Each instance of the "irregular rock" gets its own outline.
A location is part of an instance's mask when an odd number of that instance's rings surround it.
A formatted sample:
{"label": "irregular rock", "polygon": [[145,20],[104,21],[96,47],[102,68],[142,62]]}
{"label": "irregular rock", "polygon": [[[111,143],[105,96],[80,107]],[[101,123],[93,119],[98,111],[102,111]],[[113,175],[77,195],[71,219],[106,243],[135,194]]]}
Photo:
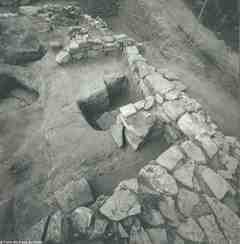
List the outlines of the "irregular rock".
{"label": "irregular rock", "polygon": [[56,62],[61,65],[66,64],[71,60],[71,55],[69,54],[70,53],[64,50],[63,50],[59,52],[56,57]]}
{"label": "irregular rock", "polygon": [[180,150],[178,146],[174,145],[175,146],[170,147],[167,151],[163,152],[156,160],[157,163],[162,166],[166,168],[167,170],[172,171],[180,161],[184,159],[184,156]]}
{"label": "irregular rock", "polygon": [[185,113],[185,110],[183,105],[181,101],[179,100],[175,100],[173,101],[168,101],[163,104],[163,108],[167,115],[174,121],[176,121],[181,115]]}
{"label": "irregular rock", "polygon": [[205,196],[208,203],[213,211],[218,223],[220,226],[229,242],[233,244],[239,244],[240,242],[240,218],[231,210],[226,206],[216,199]]}
{"label": "irregular rock", "polygon": [[190,137],[194,137],[198,135],[203,133],[207,133],[209,131],[206,124],[200,121],[198,121],[198,119],[192,115],[188,113],[185,113],[178,121],[178,125],[181,131],[186,135]]}
{"label": "irregular rock", "polygon": [[188,241],[196,242],[197,243],[201,243],[203,242],[205,237],[203,232],[199,226],[196,222],[196,221],[191,218],[190,218],[185,222],[181,223],[177,230],[177,233],[184,239]]}
{"label": "irregular rock", "polygon": [[132,179],[125,180],[119,183],[119,184],[115,190],[116,191],[123,189],[127,189],[136,193],[138,193],[139,187],[137,178],[130,178]]}
{"label": "irregular rock", "polygon": [[79,207],[72,212],[71,217],[72,229],[73,227],[74,235],[75,237],[87,234],[87,231],[90,226],[92,219],[93,215],[93,211],[91,209],[84,207]]}
{"label": "irregular rock", "polygon": [[123,116],[127,118],[128,117],[135,114],[137,112],[134,105],[131,103],[130,104],[120,107],[120,111]]}
{"label": "irregular rock", "polygon": [[85,178],[80,179],[82,180],[77,181],[73,181],[69,183],[65,186],[63,190],[60,190],[55,193],[55,197],[58,204],[61,207],[63,211],[68,212],[69,212],[78,207],[86,205],[94,201],[91,190],[88,183]]}
{"label": "irregular rock", "polygon": [[148,85],[154,92],[154,93],[158,93],[162,95],[163,95],[171,90],[175,88],[174,84],[163,78],[161,74],[155,72],[151,74],[146,76],[144,80],[145,80]]}
{"label": "irregular rock", "polygon": [[159,211],[155,209],[150,206],[143,206],[141,215],[140,216],[142,222],[152,227],[157,227],[164,224],[165,223],[164,219]]}
{"label": "irregular rock", "polygon": [[[239,164],[239,161],[235,158],[229,155],[225,154],[223,155],[221,155],[220,160],[222,164],[226,167],[226,170],[218,170],[218,173],[221,175],[226,179],[232,179],[233,176],[236,172],[237,168]],[[226,177],[227,174],[230,177]]]}
{"label": "irregular rock", "polygon": [[184,216],[189,217],[190,217],[192,212],[194,208],[199,202],[200,201],[199,196],[195,193],[183,188],[181,188],[177,197],[177,199],[178,207],[180,211]]}
{"label": "irregular rock", "polygon": [[135,114],[127,118],[124,118],[121,116],[122,121],[127,130],[128,130],[135,134],[135,135],[144,139],[149,133],[152,128],[155,124],[156,122],[156,118],[154,117],[149,113],[147,113],[143,111],[140,111]]}
{"label": "irregular rock", "polygon": [[171,197],[167,197],[159,201],[159,207],[160,211],[165,218],[169,221],[169,224],[175,227],[179,225],[180,222],[179,221],[177,212],[175,206],[175,202]]}
{"label": "irregular rock", "polygon": [[107,220],[104,218],[97,215],[96,217],[95,215],[93,226],[92,224],[92,228],[90,228],[89,233],[88,235],[90,240],[93,240],[98,239],[103,237],[109,224],[108,220]]}
{"label": "irregular rock", "polygon": [[209,157],[209,158],[213,158],[216,154],[218,150],[218,147],[217,146],[209,136],[203,135],[198,135],[196,138],[201,144],[204,149]]}
{"label": "irregular rock", "polygon": [[[109,110],[110,105],[110,101],[106,85],[101,81],[103,80],[96,80],[92,81],[90,86],[89,88],[84,90],[84,94],[83,92],[77,102],[79,107],[86,117],[91,117],[91,115],[105,112],[105,111]],[[114,110],[113,115],[115,112]]]}
{"label": "irregular rock", "polygon": [[207,215],[209,216],[204,216],[198,219],[199,222],[201,226],[204,230],[207,236],[209,243],[214,244],[218,244],[222,243],[223,244],[227,244],[228,242],[225,238],[223,234],[219,229],[215,221],[215,219],[213,215]]}
{"label": "irregular rock", "polygon": [[119,221],[130,216],[139,214],[141,211],[141,207],[137,197],[135,193],[132,192],[127,189],[122,189],[118,191],[115,191],[113,195],[108,199],[100,209],[101,213],[108,218],[113,221]]}
{"label": "irregular rock", "polygon": [[212,192],[217,198],[221,200],[225,196],[227,192],[231,191],[231,187],[230,185],[223,177],[216,173],[211,169],[207,167],[203,167],[203,166],[199,168],[199,172],[201,177],[203,180],[208,186]]}
{"label": "irregular rock", "polygon": [[166,244],[170,243],[168,242],[166,230],[161,228],[148,228],[150,229],[146,229],[146,233],[148,234],[149,238],[150,239],[152,244]]}
{"label": "irregular rock", "polygon": [[173,90],[172,90],[166,94],[165,95],[166,100],[171,100],[169,101],[174,100],[175,100],[179,98],[181,93],[182,92],[176,89],[175,89]]}
{"label": "irregular rock", "polygon": [[62,213],[59,211],[50,217],[50,218],[47,230],[46,236],[44,240],[47,243],[61,244],[62,242]]}
{"label": "irregular rock", "polygon": [[150,164],[141,169],[141,170],[139,174],[140,183],[147,186],[148,187],[154,192],[159,195],[162,194],[172,195],[176,195],[178,192],[178,187],[175,180],[171,175],[167,173],[166,169],[165,169],[159,165],[156,165]]}
{"label": "irregular rock", "polygon": [[181,144],[181,146],[189,158],[194,161],[201,163],[206,163],[206,158],[202,150],[192,142],[190,141],[185,141],[185,142]]}
{"label": "irregular rock", "polygon": [[193,183],[193,179],[194,173],[195,165],[194,163],[190,161],[185,164],[178,169],[177,168],[174,172],[174,177],[181,183],[187,187],[193,189],[194,185]]}
{"label": "irregular rock", "polygon": [[148,235],[143,228],[144,227],[139,227],[139,228],[134,225],[133,225],[131,229],[130,236],[129,244],[151,244],[151,242]]}
{"label": "irregular rock", "polygon": [[146,110],[146,111],[151,109],[154,105],[154,103],[155,101],[153,96],[149,96],[145,98],[144,110]]}
{"label": "irregular rock", "polygon": [[120,123],[116,123],[118,124],[113,125],[110,130],[111,132],[111,134],[114,140],[118,146],[120,148],[124,146],[124,135],[123,137],[124,128],[122,124]]}

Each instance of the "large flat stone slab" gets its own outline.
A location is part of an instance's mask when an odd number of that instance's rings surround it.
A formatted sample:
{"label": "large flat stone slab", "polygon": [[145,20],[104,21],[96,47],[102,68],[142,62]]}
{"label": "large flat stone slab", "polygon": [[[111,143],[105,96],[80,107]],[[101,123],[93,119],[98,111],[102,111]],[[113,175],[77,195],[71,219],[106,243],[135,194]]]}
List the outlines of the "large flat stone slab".
{"label": "large flat stone slab", "polygon": [[211,169],[203,166],[199,168],[199,169],[201,177],[203,180],[207,185],[215,196],[216,197],[221,200],[222,199],[223,199],[227,192],[230,192],[232,188],[228,182],[220,175]]}
{"label": "large flat stone slab", "polygon": [[213,211],[218,223],[223,231],[228,240],[231,244],[239,244],[240,242],[240,219],[233,211],[216,199],[206,196],[206,199],[212,210]]}
{"label": "large flat stone slab", "polygon": [[201,243],[204,241],[204,237],[205,237],[203,232],[199,225],[198,225],[194,219],[190,218],[185,222],[183,223],[178,227],[177,232],[182,238],[188,241],[196,242],[197,243]]}
{"label": "large flat stone slab", "polygon": [[174,169],[179,162],[183,159],[184,159],[184,155],[183,154],[180,150],[178,146],[174,145],[175,146],[170,147],[167,151],[163,152],[156,160],[157,163],[165,168],[170,171]]}
{"label": "large flat stone slab", "polygon": [[140,183],[142,180],[143,184],[144,184],[158,194],[175,195],[178,193],[178,187],[174,178],[169,174],[168,174],[166,169],[159,165],[156,165],[150,164],[146,166],[140,171],[139,175]]}
{"label": "large flat stone slab", "polygon": [[228,244],[228,242],[225,238],[223,234],[219,229],[215,220],[214,216],[212,215],[207,215],[209,216],[204,216],[198,219],[199,222],[201,226],[204,230],[207,236],[208,240],[211,244]]}

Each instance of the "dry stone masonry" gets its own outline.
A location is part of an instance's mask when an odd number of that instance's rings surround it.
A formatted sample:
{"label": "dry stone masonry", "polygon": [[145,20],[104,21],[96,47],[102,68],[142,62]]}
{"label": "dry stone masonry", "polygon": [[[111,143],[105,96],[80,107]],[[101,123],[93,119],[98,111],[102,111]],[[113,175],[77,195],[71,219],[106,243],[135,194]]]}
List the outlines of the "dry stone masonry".
{"label": "dry stone masonry", "polygon": [[141,149],[156,133],[163,136],[172,144],[167,150],[142,168],[136,178],[126,180],[118,184],[111,196],[101,196],[95,199],[88,184],[85,179],[67,184],[65,188],[54,195],[54,199],[59,210],[47,218],[43,219],[26,233],[25,240],[33,237],[37,240],[55,244],[68,243],[78,243],[82,240],[95,240],[104,243],[154,244],[161,243],[186,244],[190,243],[223,244],[240,244],[240,213],[239,204],[240,184],[239,179],[240,143],[236,138],[225,136],[211,119],[208,114],[197,101],[186,94],[186,88],[174,73],[167,70],[160,70],[150,65],[142,55],[141,46],[125,35],[115,35],[108,30],[106,23],[99,18],[95,19],[86,15],[81,15],[81,20],[78,26],[72,27],[68,44],[57,54],[56,62],[61,65],[87,58],[91,58],[117,51],[121,53],[128,65],[129,79],[143,95],[143,99],[120,107],[115,123],[109,130],[117,146],[121,148],[128,144],[136,151]]}

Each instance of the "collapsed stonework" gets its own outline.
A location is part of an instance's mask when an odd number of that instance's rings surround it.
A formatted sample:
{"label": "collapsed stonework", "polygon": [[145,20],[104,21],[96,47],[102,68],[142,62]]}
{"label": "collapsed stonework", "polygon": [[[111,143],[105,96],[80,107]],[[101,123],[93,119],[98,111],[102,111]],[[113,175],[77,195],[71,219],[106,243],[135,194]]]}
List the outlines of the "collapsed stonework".
{"label": "collapsed stonework", "polygon": [[[82,15],[80,25],[70,28],[66,46],[56,53],[56,62],[61,69],[64,82],[56,80],[48,86],[50,94],[46,102],[45,120],[43,124],[43,142],[39,150],[39,163],[41,159],[42,149],[46,139],[51,160],[61,159],[58,154],[67,153],[64,163],[67,167],[74,151],[65,146],[75,140],[74,149],[78,151],[83,138],[79,120],[84,120],[83,101],[88,101],[87,110],[90,104],[102,106],[102,112],[107,110],[114,92],[124,80],[122,74],[109,80],[105,77],[101,80],[91,81],[94,88],[90,97],[83,92],[82,96],[70,97],[70,82],[64,72],[71,65],[83,66],[89,59],[103,61],[114,53],[113,58],[121,58],[126,66],[128,82],[142,95],[142,99],[117,107],[117,112],[107,131],[111,135],[113,140],[122,152],[129,144],[135,152],[145,147],[154,136],[163,136],[170,145],[168,149],[146,164],[134,178],[121,181],[110,196],[95,196],[90,184],[84,177],[70,181],[61,188],[53,185],[54,189],[44,195],[46,198],[44,204],[55,206],[50,209],[48,205],[43,211],[45,216],[29,228],[21,229],[21,205],[16,202],[15,209],[19,215],[15,222],[19,240],[31,240],[54,244],[71,243],[79,243],[83,241],[94,241],[91,243],[117,243],[144,244],[171,243],[175,244],[200,243],[214,244],[227,243],[239,244],[240,240],[239,194],[240,144],[236,138],[224,135],[198,102],[186,94],[187,89],[176,75],[169,70],[162,70],[149,65],[143,54],[142,45],[123,34],[119,35],[113,34],[102,19],[95,19],[87,15]],[[71,84],[71,90],[84,90],[74,79]],[[42,89],[35,87],[44,101]],[[57,166],[49,174],[58,175]],[[68,124],[73,125],[76,130],[69,129]],[[52,48],[63,46],[55,43]],[[96,140],[101,137],[97,133]],[[80,152],[76,158],[82,157]],[[26,83],[27,87],[34,87]],[[62,133],[64,140],[60,140]]]}

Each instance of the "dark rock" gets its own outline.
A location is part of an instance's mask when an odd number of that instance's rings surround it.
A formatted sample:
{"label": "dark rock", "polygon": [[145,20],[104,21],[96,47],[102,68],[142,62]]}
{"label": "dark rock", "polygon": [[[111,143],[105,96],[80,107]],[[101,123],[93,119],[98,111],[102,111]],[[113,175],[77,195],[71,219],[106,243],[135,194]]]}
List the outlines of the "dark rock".
{"label": "dark rock", "polygon": [[16,65],[19,65],[38,60],[42,58],[46,52],[46,50],[39,40],[37,36],[34,31],[33,27],[30,21],[25,17],[13,17],[6,20],[1,20],[1,30],[0,43],[2,56],[5,63]]}

